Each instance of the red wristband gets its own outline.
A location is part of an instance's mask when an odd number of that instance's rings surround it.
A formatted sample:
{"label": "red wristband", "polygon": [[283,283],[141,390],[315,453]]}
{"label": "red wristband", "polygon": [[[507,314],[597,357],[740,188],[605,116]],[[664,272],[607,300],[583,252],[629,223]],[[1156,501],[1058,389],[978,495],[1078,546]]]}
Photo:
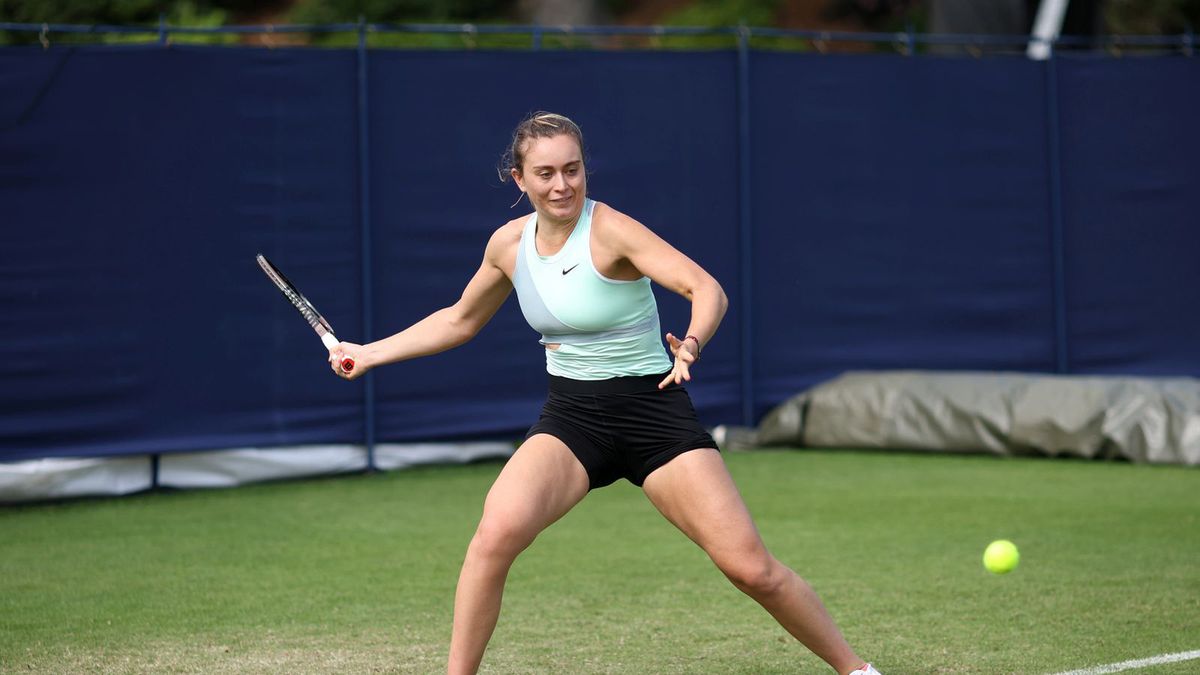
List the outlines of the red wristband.
{"label": "red wristband", "polygon": [[692,335],[688,335],[684,337],[684,341],[690,339],[694,341],[696,345],[696,358],[699,359],[701,351],[701,346],[698,338]]}

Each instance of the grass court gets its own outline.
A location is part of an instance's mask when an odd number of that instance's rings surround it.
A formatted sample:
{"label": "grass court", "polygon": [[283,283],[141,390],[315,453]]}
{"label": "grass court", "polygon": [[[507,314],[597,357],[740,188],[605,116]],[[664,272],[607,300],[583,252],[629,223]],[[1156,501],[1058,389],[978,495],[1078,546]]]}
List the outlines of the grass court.
{"label": "grass court", "polygon": [[[228,490],[150,493],[131,497],[0,508],[0,672],[28,673],[434,673],[444,670],[457,572],[488,487],[500,469],[499,462],[256,485]],[[814,585],[854,647],[887,675],[932,673],[1052,673],[1200,648],[1200,474],[1193,469],[1106,462],[871,452],[780,450],[725,455],[770,549]],[[594,493],[539,538],[512,569],[499,626],[484,660],[484,673],[832,673],[720,575],[701,552],[659,516],[637,488],[622,482]],[[1008,576],[989,575],[980,564],[984,547],[1000,537],[1020,546],[1021,565]],[[1137,670],[1146,674],[1197,673],[1199,660]]]}

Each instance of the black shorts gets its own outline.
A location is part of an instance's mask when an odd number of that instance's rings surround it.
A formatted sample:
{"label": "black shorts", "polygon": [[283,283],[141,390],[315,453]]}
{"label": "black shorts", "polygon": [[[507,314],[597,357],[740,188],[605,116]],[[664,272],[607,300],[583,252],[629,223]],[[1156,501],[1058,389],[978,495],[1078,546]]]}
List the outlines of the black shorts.
{"label": "black shorts", "polygon": [[672,383],[660,391],[656,386],[667,374],[658,375],[622,377],[596,381],[586,381],[550,376],[549,394],[538,421],[527,433],[526,439],[536,434],[550,434],[566,444],[583,465],[588,475],[591,489],[606,486],[623,477],[640,487],[648,475],[682,453],[699,448],[717,448],[716,443],[698,421],[690,399],[684,387]]}

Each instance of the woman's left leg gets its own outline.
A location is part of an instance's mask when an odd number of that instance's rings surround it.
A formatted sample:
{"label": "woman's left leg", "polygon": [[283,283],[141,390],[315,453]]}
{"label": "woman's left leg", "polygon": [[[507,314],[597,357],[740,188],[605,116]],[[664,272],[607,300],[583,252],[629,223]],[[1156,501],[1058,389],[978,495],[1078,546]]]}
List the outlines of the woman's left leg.
{"label": "woman's left leg", "polygon": [[733,584],[760,604],[791,634],[841,674],[849,673],[864,663],[849,646],[813,589],[792,570],[778,561],[768,552],[720,455],[714,448],[685,452],[650,474],[644,482],[643,488],[648,498],[664,516],[704,550]]}

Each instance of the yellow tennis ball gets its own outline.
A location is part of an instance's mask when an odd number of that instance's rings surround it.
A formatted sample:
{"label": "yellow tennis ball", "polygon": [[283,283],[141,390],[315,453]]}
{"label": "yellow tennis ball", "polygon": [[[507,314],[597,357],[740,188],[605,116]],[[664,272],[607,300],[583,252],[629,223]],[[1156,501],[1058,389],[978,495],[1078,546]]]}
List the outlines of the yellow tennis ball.
{"label": "yellow tennis ball", "polygon": [[988,545],[983,556],[983,564],[988,571],[994,574],[1005,574],[1013,570],[1018,564],[1020,556],[1017,547],[1009,540],[997,540]]}

